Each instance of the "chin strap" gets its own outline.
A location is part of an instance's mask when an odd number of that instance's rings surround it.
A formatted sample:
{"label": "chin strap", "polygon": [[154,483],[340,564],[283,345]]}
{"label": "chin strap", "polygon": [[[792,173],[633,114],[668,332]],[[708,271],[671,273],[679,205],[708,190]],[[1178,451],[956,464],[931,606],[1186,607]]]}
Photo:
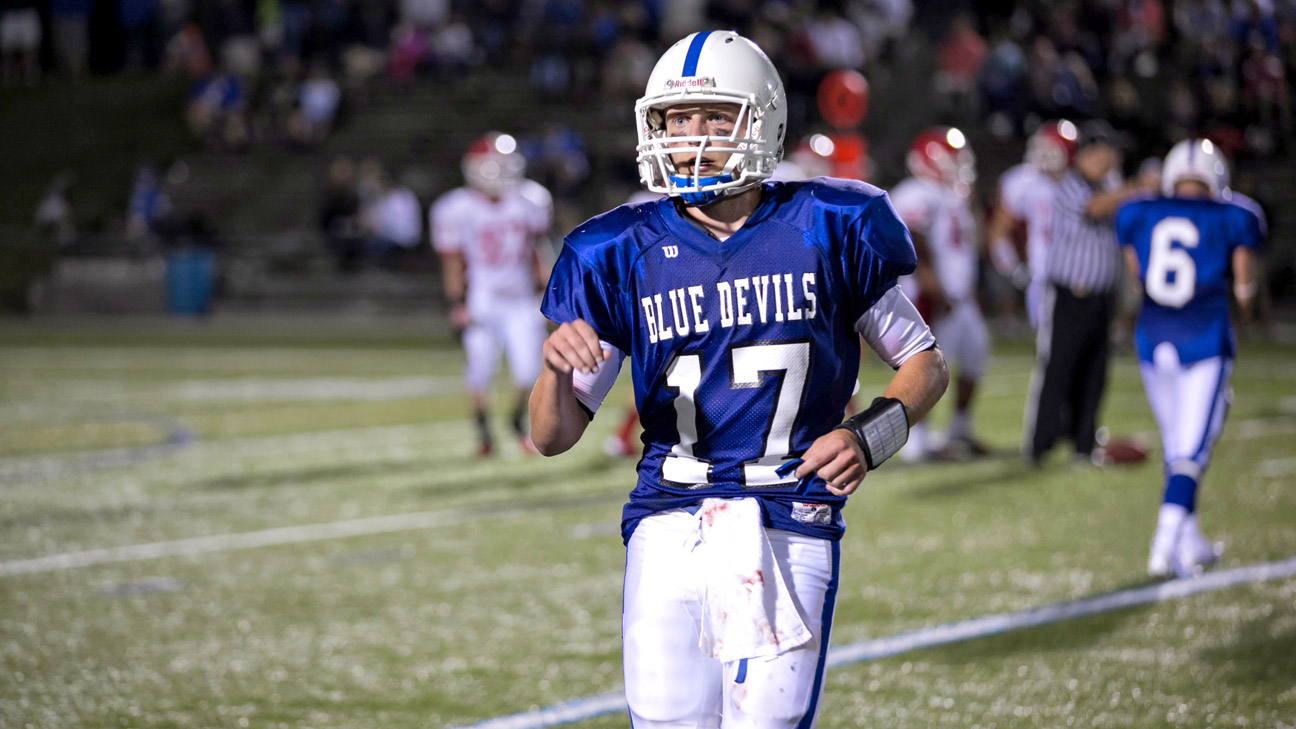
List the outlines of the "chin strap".
{"label": "chin strap", "polygon": [[[671,182],[677,186],[686,187],[696,186],[702,188],[713,186],[734,181],[735,178],[730,174],[699,178],[695,181],[694,177],[670,176]],[[729,191],[701,190],[695,192],[681,193],[677,194],[687,205],[694,206],[706,205],[719,199]]]}
{"label": "chin strap", "polygon": [[894,398],[879,397],[874,400],[869,408],[847,419],[836,428],[849,431],[856,437],[864,453],[869,470],[874,470],[903,447],[907,440],[909,432],[909,425],[906,412],[902,403]]}

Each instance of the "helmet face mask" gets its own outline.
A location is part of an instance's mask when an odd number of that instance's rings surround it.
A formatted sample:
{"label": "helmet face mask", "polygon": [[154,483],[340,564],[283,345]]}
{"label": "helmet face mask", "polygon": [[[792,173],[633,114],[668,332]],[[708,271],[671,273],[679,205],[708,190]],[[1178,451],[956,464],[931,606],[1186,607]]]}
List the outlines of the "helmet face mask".
{"label": "helmet face mask", "polygon": [[[786,101],[782,83],[770,60],[753,43],[733,33],[724,31],[695,33],[678,42],[661,57],[650,77],[646,91],[635,107],[638,140],[637,157],[642,182],[650,191],[680,197],[689,205],[703,205],[746,190],[771,176],[782,156],[786,121]],[[737,107],[736,124],[728,135],[671,136],[665,126],[667,109],[683,106],[709,108],[726,105]],[[720,174],[708,174],[703,171],[702,158],[728,154]],[[682,172],[680,167],[691,168],[692,174]]]}
{"label": "helmet face mask", "polygon": [[463,157],[461,168],[466,183],[469,187],[490,197],[498,197],[502,192],[522,179],[525,172],[525,159],[517,150],[517,141],[509,135],[496,132],[490,132],[476,140],[469,148]]}
{"label": "helmet face mask", "polygon": [[1211,199],[1223,199],[1228,192],[1229,178],[1229,168],[1222,151],[1208,139],[1189,139],[1177,143],[1166,156],[1162,168],[1162,193],[1167,196],[1175,196],[1177,183],[1185,181],[1196,181],[1202,183],[1209,191]]}

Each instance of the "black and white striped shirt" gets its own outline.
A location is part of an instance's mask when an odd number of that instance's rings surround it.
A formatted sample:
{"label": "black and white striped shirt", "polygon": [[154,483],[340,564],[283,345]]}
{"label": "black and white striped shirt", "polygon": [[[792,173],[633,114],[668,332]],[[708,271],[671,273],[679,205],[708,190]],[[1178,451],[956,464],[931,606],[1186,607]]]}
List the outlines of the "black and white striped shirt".
{"label": "black and white striped shirt", "polygon": [[1110,293],[1116,289],[1121,277],[1121,254],[1116,240],[1113,218],[1089,219],[1084,212],[1096,190],[1077,172],[1071,169],[1059,184],[1054,197],[1051,232],[1047,257],[1047,275],[1052,283],[1083,293]]}

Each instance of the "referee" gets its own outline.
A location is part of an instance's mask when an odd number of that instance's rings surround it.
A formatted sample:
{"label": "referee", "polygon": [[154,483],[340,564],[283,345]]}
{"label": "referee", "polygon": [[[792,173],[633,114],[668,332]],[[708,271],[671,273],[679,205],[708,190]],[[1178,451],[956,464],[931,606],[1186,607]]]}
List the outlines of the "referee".
{"label": "referee", "polygon": [[1113,215],[1120,204],[1139,191],[1136,187],[1118,183],[1121,155],[1115,130],[1103,120],[1092,120],[1082,125],[1071,165],[1055,192],[1040,325],[1037,331],[1037,364],[1032,374],[1023,425],[1023,453],[1029,464],[1038,465],[1060,437],[1069,436],[1074,444],[1077,461],[1091,461],[1094,449],[1097,413],[1105,387],[1109,352],[1109,325],[1123,272],[1121,258],[1114,231]]}

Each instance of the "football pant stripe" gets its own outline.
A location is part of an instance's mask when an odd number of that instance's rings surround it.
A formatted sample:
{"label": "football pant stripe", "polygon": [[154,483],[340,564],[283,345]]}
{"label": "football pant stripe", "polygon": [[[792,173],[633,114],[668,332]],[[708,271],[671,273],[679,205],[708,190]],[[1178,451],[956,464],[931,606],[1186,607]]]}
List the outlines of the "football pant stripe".
{"label": "football pant stripe", "polygon": [[832,558],[831,579],[825,592],[824,603],[819,639],[819,657],[810,701],[806,712],[796,729],[811,729],[815,724],[819,700],[824,684],[824,676],[826,667],[830,634],[836,597],[840,576],[840,542],[834,540],[831,544]]}

